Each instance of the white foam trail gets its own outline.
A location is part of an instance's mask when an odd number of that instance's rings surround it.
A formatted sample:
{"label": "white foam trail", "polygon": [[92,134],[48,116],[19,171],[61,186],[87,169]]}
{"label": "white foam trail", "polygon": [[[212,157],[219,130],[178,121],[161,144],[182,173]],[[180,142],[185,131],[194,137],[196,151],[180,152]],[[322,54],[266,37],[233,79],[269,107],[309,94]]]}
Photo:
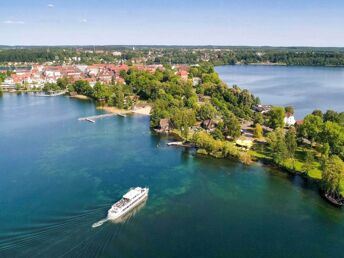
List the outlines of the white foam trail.
{"label": "white foam trail", "polygon": [[108,221],[108,218],[104,218],[106,219],[103,219],[97,222],[92,225],[92,228],[100,227],[101,226],[107,221]]}

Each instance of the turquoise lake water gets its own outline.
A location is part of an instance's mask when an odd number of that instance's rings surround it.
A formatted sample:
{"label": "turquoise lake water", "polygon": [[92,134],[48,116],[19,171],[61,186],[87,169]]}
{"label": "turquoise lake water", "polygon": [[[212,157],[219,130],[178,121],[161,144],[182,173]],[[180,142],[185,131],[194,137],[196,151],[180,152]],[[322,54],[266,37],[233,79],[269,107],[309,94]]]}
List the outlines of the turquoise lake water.
{"label": "turquoise lake water", "polygon": [[243,88],[248,89],[261,99],[263,104],[281,105],[285,106],[290,105],[294,106],[296,110],[296,117],[301,119],[306,115],[310,113],[315,109],[320,109],[324,111],[331,109],[340,112],[344,112],[344,67],[316,67],[294,66],[275,66],[253,65],[229,65],[216,67],[216,71],[220,74],[221,79],[230,85],[236,84]]}
{"label": "turquoise lake water", "polygon": [[[0,100],[0,257],[202,257],[343,257],[344,235],[344,211],[331,206],[320,198],[315,186],[297,176],[292,176],[258,165],[246,167],[236,162],[194,156],[193,152],[178,148],[167,147],[168,138],[155,135],[149,130],[149,118],[142,116],[115,117],[98,120],[95,124],[77,121],[79,117],[100,113],[91,102],[59,97],[44,98],[25,95],[5,95]],[[129,216],[125,222],[116,224],[108,222],[97,228],[92,228],[92,224],[104,218],[110,206],[116,201],[132,186],[150,186],[150,196],[146,203]]]}

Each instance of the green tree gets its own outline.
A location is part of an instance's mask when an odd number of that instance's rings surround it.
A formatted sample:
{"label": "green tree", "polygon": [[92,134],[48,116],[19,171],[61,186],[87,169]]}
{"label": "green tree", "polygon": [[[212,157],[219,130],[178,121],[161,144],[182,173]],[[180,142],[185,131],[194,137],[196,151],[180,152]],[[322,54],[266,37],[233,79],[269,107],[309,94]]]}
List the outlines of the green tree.
{"label": "green tree", "polygon": [[325,114],[323,115],[324,121],[324,122],[329,121],[338,123],[340,122],[340,118],[338,113],[332,110],[327,110]]}
{"label": "green tree", "polygon": [[69,84],[69,79],[66,77],[61,78],[57,79],[57,83],[56,83],[59,88],[59,89],[63,90],[67,89],[67,88]]}
{"label": "green tree", "polygon": [[282,128],[277,128],[276,130],[268,134],[268,138],[267,138],[269,145],[271,149],[271,154],[273,158],[273,159],[277,164],[281,164],[287,159],[288,155],[288,150],[285,141],[285,137],[284,132]]}
{"label": "green tree", "polygon": [[315,115],[321,117],[319,118],[323,118],[323,112],[321,110],[317,109],[318,110],[314,110],[312,113],[312,115]]}
{"label": "green tree", "polygon": [[328,121],[324,124],[322,133],[321,140],[324,143],[328,143],[330,147],[331,153],[334,154],[338,155],[343,158],[344,156],[344,127],[334,122]]}
{"label": "green tree", "polygon": [[86,95],[87,96],[92,97],[93,93],[93,89],[87,81],[79,80],[74,83],[74,88],[78,94]]}
{"label": "green tree", "polygon": [[221,130],[218,128],[216,128],[212,133],[211,131],[211,135],[212,135],[214,139],[219,140],[223,140],[225,139],[223,134]]}
{"label": "green tree", "polygon": [[288,113],[294,114],[294,107],[292,106],[288,106],[286,107],[285,108],[285,112]]}
{"label": "green tree", "polygon": [[199,109],[198,108],[197,116],[202,122],[202,120],[213,119],[215,117],[216,113],[216,109],[209,103],[204,103],[206,104],[201,105]]}
{"label": "green tree", "polygon": [[258,139],[261,139],[263,136],[263,131],[262,127],[258,122],[255,126],[254,133],[254,137]]}
{"label": "green tree", "polygon": [[256,124],[262,124],[264,123],[264,119],[262,114],[259,112],[255,112],[253,116],[253,123]]}
{"label": "green tree", "polygon": [[323,123],[322,118],[318,117],[320,116],[310,114],[310,115],[305,116],[303,125],[300,126],[300,133],[302,136],[311,140],[312,144],[316,143],[315,142],[320,140],[322,131],[323,129]]}
{"label": "green tree", "polygon": [[97,82],[93,88],[93,97],[98,100],[108,100],[111,94],[111,92],[109,86],[105,85],[106,84],[102,84],[98,82]]}
{"label": "green tree", "polygon": [[123,109],[124,107],[124,102],[125,98],[124,93],[120,90],[115,90],[115,92],[114,92],[112,97],[114,106],[119,107],[117,108]]}
{"label": "green tree", "polygon": [[296,151],[297,145],[296,132],[295,128],[291,127],[287,132],[285,136],[285,141],[288,152],[288,157],[293,159]]}
{"label": "green tree", "polygon": [[185,109],[177,109],[172,116],[172,122],[175,127],[176,128],[180,130],[183,136],[183,137],[187,138],[188,137],[189,127],[193,126],[195,124],[196,120],[195,112],[191,109],[187,109],[183,108]]}
{"label": "green tree", "polygon": [[274,129],[279,128],[279,127],[282,128],[284,127],[284,123],[285,111],[283,107],[274,107],[267,113],[268,121],[268,126]]}
{"label": "green tree", "polygon": [[226,112],[223,118],[224,126],[224,134],[234,138],[234,139],[240,136],[241,134],[241,126],[239,121],[235,115],[232,112],[228,111],[230,112]]}
{"label": "green tree", "polygon": [[337,195],[338,194],[341,180],[344,180],[344,162],[337,156],[331,156],[325,163],[324,169],[322,177],[323,186],[326,192],[329,193]]}
{"label": "green tree", "polygon": [[55,83],[46,83],[43,88],[42,90],[47,93],[47,92],[51,92],[60,90],[59,86]]}
{"label": "green tree", "polygon": [[125,81],[127,77],[127,72],[125,70],[121,70],[120,73],[120,77],[124,79]]}
{"label": "green tree", "polygon": [[302,170],[305,171],[307,173],[309,173],[314,167],[314,162],[315,160],[313,152],[311,150],[307,150],[306,153],[304,164],[303,163]]}

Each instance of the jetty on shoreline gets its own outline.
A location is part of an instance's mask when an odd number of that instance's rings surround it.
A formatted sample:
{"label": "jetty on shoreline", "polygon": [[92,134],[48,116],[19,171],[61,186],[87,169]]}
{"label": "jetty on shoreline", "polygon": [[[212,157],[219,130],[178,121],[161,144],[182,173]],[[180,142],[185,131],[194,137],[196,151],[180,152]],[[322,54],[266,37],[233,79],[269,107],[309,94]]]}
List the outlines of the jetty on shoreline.
{"label": "jetty on shoreline", "polygon": [[167,145],[170,146],[184,147],[189,148],[194,148],[195,146],[193,144],[189,143],[185,143],[181,141],[177,141],[179,142],[168,142]]}
{"label": "jetty on shoreline", "polygon": [[65,95],[67,92],[67,90],[63,90],[65,91],[56,92],[52,92],[48,94],[44,93],[35,94],[35,96],[42,97],[52,97]]}
{"label": "jetty on shoreline", "polygon": [[85,117],[78,118],[78,121],[86,121],[90,122],[95,123],[97,119],[108,118],[106,117],[118,116],[116,115],[120,116],[125,117],[127,116],[125,114],[117,113],[113,113],[109,114],[105,114],[97,115],[93,116]]}
{"label": "jetty on shoreline", "polygon": [[145,115],[149,115],[151,111],[151,106],[147,105],[141,108],[136,108],[132,110],[123,110],[112,107],[102,107],[102,109],[111,113],[102,114],[98,115],[91,116],[78,118],[79,121],[86,121],[90,122],[95,123],[97,119],[100,119],[115,116],[117,116],[126,117],[128,113],[129,114]]}

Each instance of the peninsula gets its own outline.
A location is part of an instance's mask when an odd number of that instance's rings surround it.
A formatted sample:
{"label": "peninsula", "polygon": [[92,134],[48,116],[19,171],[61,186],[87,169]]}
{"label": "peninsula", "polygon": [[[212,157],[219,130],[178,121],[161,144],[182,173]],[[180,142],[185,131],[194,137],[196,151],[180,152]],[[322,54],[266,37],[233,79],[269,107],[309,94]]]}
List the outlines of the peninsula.
{"label": "peninsula", "polygon": [[2,73],[2,89],[10,91],[42,91],[49,95],[58,92],[66,92],[73,97],[94,99],[99,107],[111,112],[124,113],[132,112],[151,115],[150,122],[151,128],[160,133],[169,133],[182,141],[181,146],[196,146],[198,155],[210,155],[217,158],[237,159],[247,165],[255,161],[260,161],[276,166],[285,171],[300,174],[319,183],[320,188],[328,199],[337,204],[342,204],[344,195],[344,114],[329,110],[324,114],[319,110],[315,110],[302,120],[294,121],[294,108],[290,106],[283,107],[260,104],[260,99],[246,90],[234,85],[230,87],[221,80],[210,62],[202,62],[194,65],[142,64],[103,64],[81,65],[77,64],[63,65],[47,65],[33,64],[30,68],[13,70],[8,69]]}

